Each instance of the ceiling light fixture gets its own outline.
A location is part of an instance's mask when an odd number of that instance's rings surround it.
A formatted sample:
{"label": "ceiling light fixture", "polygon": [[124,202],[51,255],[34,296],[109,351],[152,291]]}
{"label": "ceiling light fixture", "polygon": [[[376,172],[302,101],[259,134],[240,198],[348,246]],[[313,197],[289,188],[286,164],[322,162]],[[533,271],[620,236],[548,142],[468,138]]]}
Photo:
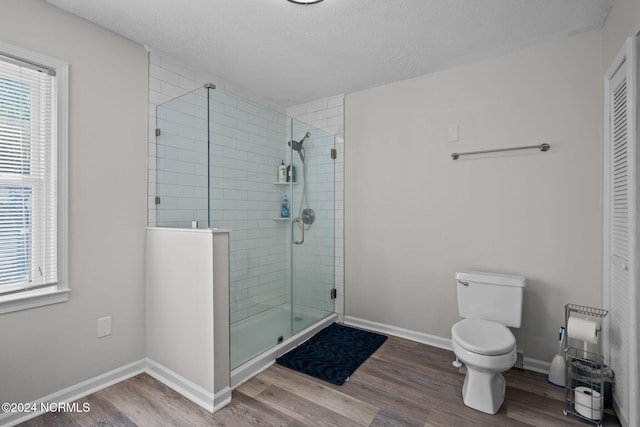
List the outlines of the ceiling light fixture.
{"label": "ceiling light fixture", "polygon": [[288,1],[296,4],[307,5],[318,3],[324,0],[288,0]]}

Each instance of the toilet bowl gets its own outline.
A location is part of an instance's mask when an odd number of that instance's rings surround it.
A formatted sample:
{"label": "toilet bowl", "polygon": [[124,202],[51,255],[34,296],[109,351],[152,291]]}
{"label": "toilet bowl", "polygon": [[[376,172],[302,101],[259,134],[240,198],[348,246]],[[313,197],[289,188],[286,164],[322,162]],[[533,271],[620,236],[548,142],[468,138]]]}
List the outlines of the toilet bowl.
{"label": "toilet bowl", "polygon": [[506,384],[502,373],[512,367],[516,361],[517,355],[515,338],[509,329],[500,323],[479,319],[463,319],[452,326],[452,347],[455,354],[466,366],[467,372],[462,391],[464,405],[489,414],[495,414],[504,402]]}
{"label": "toilet bowl", "polygon": [[460,272],[455,275],[457,285],[458,311],[462,319],[451,327],[452,348],[457,358],[466,365],[467,371],[462,390],[464,404],[479,411],[493,415],[499,410],[505,399],[506,385],[502,372],[511,368],[517,360],[516,339],[508,327],[520,327],[522,316],[522,299],[525,280],[523,276],[477,272]]}

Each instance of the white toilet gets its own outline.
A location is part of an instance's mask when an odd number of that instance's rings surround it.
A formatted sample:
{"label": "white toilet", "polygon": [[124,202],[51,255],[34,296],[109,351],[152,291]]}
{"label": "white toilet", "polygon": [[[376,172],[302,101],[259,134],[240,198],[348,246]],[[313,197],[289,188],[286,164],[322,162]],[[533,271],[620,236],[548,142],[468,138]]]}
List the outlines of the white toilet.
{"label": "white toilet", "polygon": [[502,373],[513,366],[517,358],[515,338],[507,326],[517,328],[521,327],[523,291],[525,286],[525,278],[521,276],[468,271],[456,273],[457,295],[459,315],[465,319],[454,324],[451,329],[453,350],[458,359],[466,365],[467,371],[462,391],[464,404],[474,409],[490,414],[496,414],[504,401],[506,385]]}

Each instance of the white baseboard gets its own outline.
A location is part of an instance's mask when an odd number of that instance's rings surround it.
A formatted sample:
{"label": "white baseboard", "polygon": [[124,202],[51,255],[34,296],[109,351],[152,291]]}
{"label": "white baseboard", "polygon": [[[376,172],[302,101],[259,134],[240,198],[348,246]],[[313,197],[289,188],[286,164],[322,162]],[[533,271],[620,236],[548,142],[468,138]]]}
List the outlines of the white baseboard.
{"label": "white baseboard", "polygon": [[612,402],[613,409],[622,427],[629,427],[629,422],[627,417],[627,413],[621,409],[615,397],[613,397]]}
{"label": "white baseboard", "polygon": [[232,389],[229,387],[225,387],[224,389],[214,394],[214,412],[218,411],[231,402],[232,398]]}
{"label": "white baseboard", "polygon": [[153,360],[147,357],[146,362],[146,373],[182,395],[210,412],[215,412],[227,404],[231,401],[231,389],[227,387],[214,395],[214,394]]}
{"label": "white baseboard", "polygon": [[[195,403],[211,412],[215,412],[231,402],[231,389],[227,387],[214,395],[188,380],[154,361],[147,358],[123,366],[31,402],[28,406],[38,408],[45,407],[49,404],[69,403],[140,374],[146,373],[179,393]],[[43,414],[44,411],[14,413],[10,412],[0,413],[0,427],[11,427]]]}
{"label": "white baseboard", "polygon": [[[420,332],[410,330],[386,324],[371,321],[350,316],[344,316],[344,323],[351,326],[357,327],[395,336],[439,348],[452,351],[451,339],[436,336]],[[549,362],[542,361],[535,359],[524,357],[524,369],[544,374],[548,374],[550,366]]]}
{"label": "white baseboard", "polygon": [[550,368],[550,362],[543,361],[526,357],[524,359],[524,369],[531,371],[540,373],[548,375]]}
{"label": "white baseboard", "polygon": [[425,344],[435,347],[448,350],[452,350],[451,341],[450,339],[440,337],[428,334],[410,330],[394,326],[371,321],[350,316],[345,316],[344,323],[351,326],[358,327],[392,335],[398,337]]}
{"label": "white baseboard", "polygon": [[[71,402],[115,384],[145,372],[145,359],[128,364],[92,378],[31,402],[35,407],[39,408],[48,404],[55,404],[63,402]],[[39,411],[26,413],[24,412],[16,413],[6,412],[0,414],[0,426],[13,426],[43,414],[45,412]]]}

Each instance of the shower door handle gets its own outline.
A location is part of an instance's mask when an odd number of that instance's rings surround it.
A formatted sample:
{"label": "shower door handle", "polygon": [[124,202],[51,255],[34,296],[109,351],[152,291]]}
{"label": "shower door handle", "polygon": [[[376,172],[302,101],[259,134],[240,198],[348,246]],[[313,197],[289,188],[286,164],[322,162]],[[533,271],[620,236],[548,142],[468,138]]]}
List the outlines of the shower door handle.
{"label": "shower door handle", "polygon": [[300,226],[301,230],[301,240],[299,241],[294,240],[294,243],[299,245],[304,243],[304,223],[302,219],[298,218],[294,220],[296,224],[297,222]]}

